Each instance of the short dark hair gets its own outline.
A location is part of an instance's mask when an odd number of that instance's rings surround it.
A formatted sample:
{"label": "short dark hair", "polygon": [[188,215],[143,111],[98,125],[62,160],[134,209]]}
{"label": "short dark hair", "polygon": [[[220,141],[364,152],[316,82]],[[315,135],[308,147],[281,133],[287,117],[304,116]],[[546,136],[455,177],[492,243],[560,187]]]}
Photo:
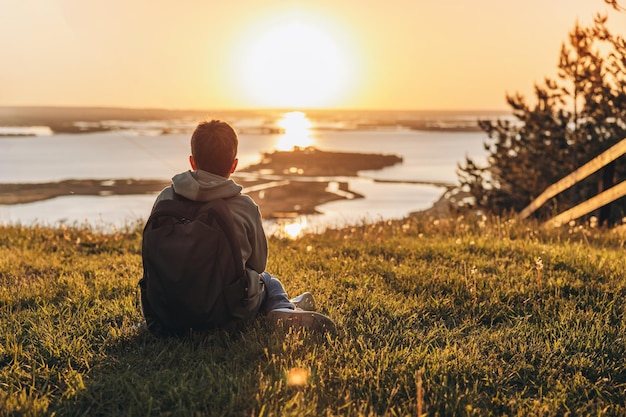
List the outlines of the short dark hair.
{"label": "short dark hair", "polygon": [[212,120],[199,123],[192,135],[191,140],[191,153],[197,169],[207,171],[221,176],[228,177],[231,168],[237,154],[238,142],[237,134],[231,125],[225,122],[218,120]]}

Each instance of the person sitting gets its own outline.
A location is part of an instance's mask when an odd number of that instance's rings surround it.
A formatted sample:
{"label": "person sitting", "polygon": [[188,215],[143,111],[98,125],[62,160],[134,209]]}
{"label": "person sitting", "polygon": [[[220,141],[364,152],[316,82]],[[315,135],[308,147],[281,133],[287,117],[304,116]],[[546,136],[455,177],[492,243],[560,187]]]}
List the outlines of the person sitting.
{"label": "person sitting", "polygon": [[[243,188],[229,177],[237,168],[238,135],[230,124],[219,120],[212,120],[198,124],[191,137],[191,154],[189,158],[191,169],[176,175],[172,178],[172,184],[162,190],[155,200],[151,215],[155,213],[160,202],[170,200],[189,200],[193,202],[210,202],[217,199],[223,199],[232,216],[233,231],[240,250],[244,270],[246,315],[254,317],[259,315],[263,316],[272,323],[323,332],[335,330],[335,323],[328,317],[315,311],[316,307],[313,294],[306,292],[290,300],[280,280],[265,270],[268,258],[268,244],[262,221],[260,209],[251,197],[242,193]],[[155,333],[159,333],[163,330],[164,320],[155,313],[154,305],[158,300],[151,299],[149,290],[151,277],[145,248],[146,230],[144,230],[144,248],[141,253],[144,264],[144,273],[140,282],[142,310],[148,329]],[[201,275],[191,279],[202,280]],[[168,293],[158,296],[168,298]]]}

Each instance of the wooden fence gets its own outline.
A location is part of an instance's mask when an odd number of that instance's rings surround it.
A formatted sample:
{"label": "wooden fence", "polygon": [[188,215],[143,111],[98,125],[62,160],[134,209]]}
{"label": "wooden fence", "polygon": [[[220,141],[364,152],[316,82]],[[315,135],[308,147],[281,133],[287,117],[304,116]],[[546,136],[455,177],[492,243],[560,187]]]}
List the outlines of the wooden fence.
{"label": "wooden fence", "polygon": [[[535,211],[551,198],[555,196],[589,176],[620,157],[626,153],[626,137],[618,143],[573,172],[550,186],[532,202],[520,212],[519,218],[524,219],[528,217]],[[543,224],[545,225],[551,225],[556,227],[568,223],[626,195],[626,180],[581,203],[576,206],[557,215]]]}

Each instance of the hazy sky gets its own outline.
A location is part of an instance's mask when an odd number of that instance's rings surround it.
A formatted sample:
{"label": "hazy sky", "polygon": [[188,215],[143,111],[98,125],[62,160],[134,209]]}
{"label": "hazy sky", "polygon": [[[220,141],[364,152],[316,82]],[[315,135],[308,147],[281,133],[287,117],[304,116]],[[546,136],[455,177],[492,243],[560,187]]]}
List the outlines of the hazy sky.
{"label": "hazy sky", "polygon": [[626,36],[626,13],[611,12],[602,0],[378,0],[0,0],[0,105],[71,105],[219,109],[267,107],[322,107],[368,109],[506,109],[505,93],[517,91],[530,96],[534,83],[555,75],[559,49],[575,22],[590,23],[596,12],[609,13],[609,26]]}

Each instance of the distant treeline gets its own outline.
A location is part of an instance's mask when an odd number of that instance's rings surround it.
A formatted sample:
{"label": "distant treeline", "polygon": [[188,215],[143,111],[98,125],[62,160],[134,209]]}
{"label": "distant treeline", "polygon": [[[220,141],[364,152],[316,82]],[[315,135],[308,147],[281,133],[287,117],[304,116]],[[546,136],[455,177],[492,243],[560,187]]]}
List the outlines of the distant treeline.
{"label": "distant treeline", "polygon": [[[80,133],[109,130],[108,127],[99,125],[98,122],[105,120],[134,121],[143,121],[189,119],[202,120],[209,118],[221,118],[225,119],[233,114],[224,111],[192,110],[148,109],[101,107],[0,107],[0,126],[33,126],[38,125],[50,127],[56,133]],[[76,122],[94,123],[92,126],[76,125]]]}
{"label": "distant treeline", "polygon": [[[111,126],[99,122],[110,120],[143,122],[165,120],[183,120],[198,121],[215,118],[230,121],[246,119],[263,119],[271,126],[286,113],[295,109],[253,109],[231,110],[212,110],[136,108],[98,107],[50,107],[14,106],[12,107],[0,107],[0,126],[48,126],[56,133],[81,133],[111,130]],[[449,111],[347,110],[325,109],[306,109],[302,110],[312,122],[331,123],[345,123],[357,129],[368,129],[402,127],[415,130],[479,131],[478,120],[507,117],[510,113],[505,111]]]}

